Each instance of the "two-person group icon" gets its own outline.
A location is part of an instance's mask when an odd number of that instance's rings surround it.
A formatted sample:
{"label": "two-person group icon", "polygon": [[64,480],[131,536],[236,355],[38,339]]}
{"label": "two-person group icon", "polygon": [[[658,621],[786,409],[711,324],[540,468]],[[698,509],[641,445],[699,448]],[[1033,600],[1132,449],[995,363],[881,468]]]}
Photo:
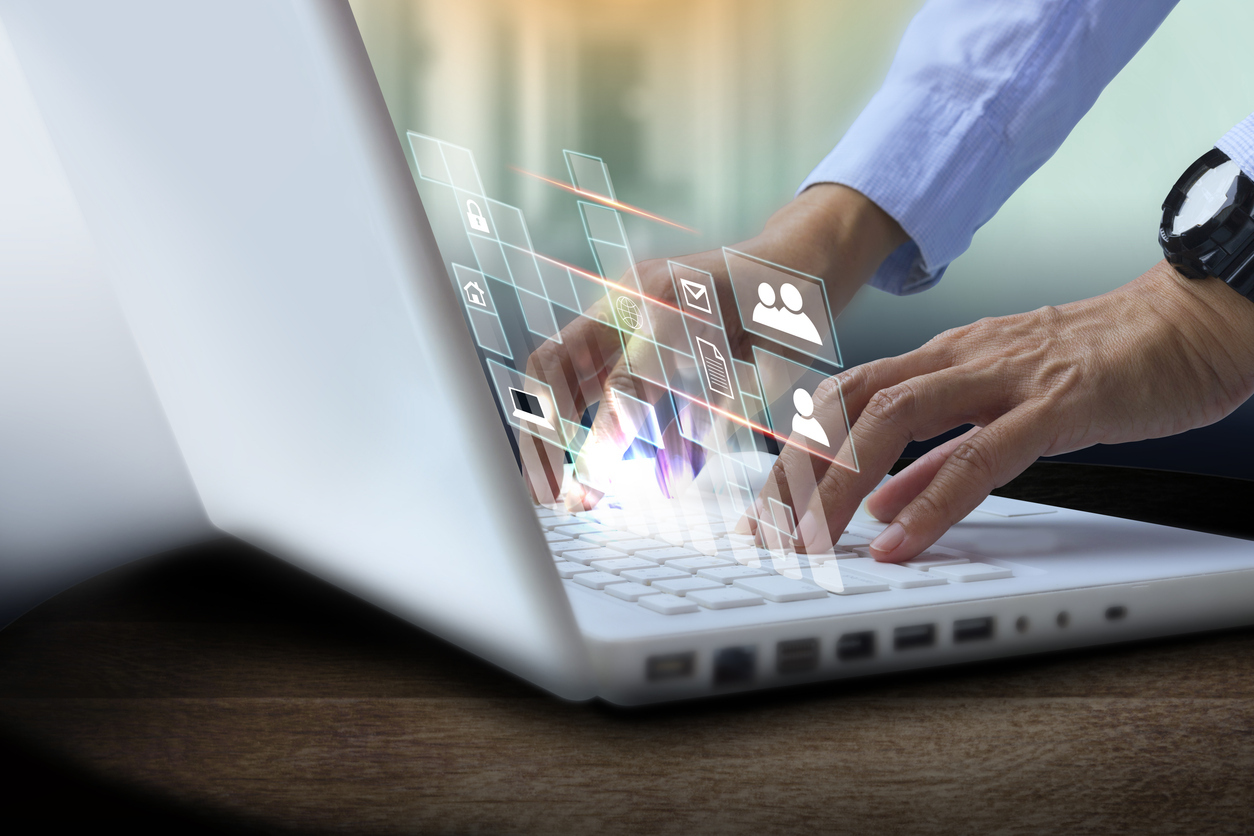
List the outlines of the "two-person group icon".
{"label": "two-person group icon", "polygon": [[783,283],[779,291],[780,307],[776,307],[776,292],[769,282],[760,282],[758,289],[759,302],[752,311],[752,321],[791,336],[817,344],[822,345],[822,339],[812,320],[802,311],[803,298],[796,286],[788,282]]}

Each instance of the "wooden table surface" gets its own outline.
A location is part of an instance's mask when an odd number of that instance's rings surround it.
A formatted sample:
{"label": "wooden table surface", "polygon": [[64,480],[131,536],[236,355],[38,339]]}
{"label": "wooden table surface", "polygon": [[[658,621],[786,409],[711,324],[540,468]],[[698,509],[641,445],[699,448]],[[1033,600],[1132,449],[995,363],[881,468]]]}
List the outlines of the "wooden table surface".
{"label": "wooden table surface", "polygon": [[[1248,629],[630,711],[597,704],[566,704],[236,541],[224,540],[117,569],[53,599],[0,633],[0,760],[8,771],[0,806],[6,821],[37,814],[43,824],[89,825],[124,815],[134,828],[166,832],[525,833],[1252,833],[1254,823],[1254,630]],[[1081,465],[1037,464],[1001,494],[1254,537],[1254,483]]]}

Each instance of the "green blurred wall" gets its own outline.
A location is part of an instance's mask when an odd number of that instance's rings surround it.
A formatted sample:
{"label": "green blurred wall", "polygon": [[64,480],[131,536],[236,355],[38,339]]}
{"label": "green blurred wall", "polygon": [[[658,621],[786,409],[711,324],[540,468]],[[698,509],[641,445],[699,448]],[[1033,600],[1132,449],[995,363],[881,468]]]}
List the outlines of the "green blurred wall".
{"label": "green blurred wall", "polygon": [[[569,196],[511,170],[511,166],[563,178],[562,147],[600,155],[608,161],[620,198],[701,230],[697,236],[631,218],[628,230],[639,258],[681,254],[733,242],[753,234],[831,147],[879,85],[917,0],[622,0],[615,2],[492,0],[453,4],[429,0],[351,0],[399,133],[413,128],[472,148],[491,192],[524,208],[538,249],[581,263],[589,262],[578,217]],[[936,289],[904,299],[865,289],[837,322],[845,357],[855,363],[910,350],[942,330],[979,319],[1077,299],[1110,290],[1140,274],[1160,257],[1155,239],[1161,199],[1184,168],[1254,108],[1254,62],[1249,61],[1254,5],[1250,0],[1183,0],[1150,42],[1117,77],[1059,151],[976,237]],[[1079,454],[1092,460],[1254,476],[1254,408],[1245,408],[1219,425],[1178,438]]]}

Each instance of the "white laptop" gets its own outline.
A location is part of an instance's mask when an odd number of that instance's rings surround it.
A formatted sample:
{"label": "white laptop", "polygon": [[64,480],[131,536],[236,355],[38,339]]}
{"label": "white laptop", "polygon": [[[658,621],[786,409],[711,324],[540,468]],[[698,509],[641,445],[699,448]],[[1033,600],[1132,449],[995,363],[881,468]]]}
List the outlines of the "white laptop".
{"label": "white laptop", "polygon": [[[826,555],[761,551],[729,529],[742,509],[711,466],[678,499],[639,501],[627,492],[577,516],[532,503],[510,441],[557,426],[532,389],[492,381],[486,367],[522,372],[522,360],[491,353],[469,327],[462,288],[437,249],[409,162],[386,109],[347,2],[337,0],[215,0],[211,2],[0,0],[3,20],[112,280],[204,506],[215,525],[563,697],[637,704],[1228,627],[1254,622],[1254,547],[1248,542],[1006,500],[991,500],[949,532],[920,564],[882,567],[859,552],[880,527],[862,514]],[[770,459],[747,448],[724,456],[753,481]],[[734,385],[726,357],[710,342],[724,390]]]}

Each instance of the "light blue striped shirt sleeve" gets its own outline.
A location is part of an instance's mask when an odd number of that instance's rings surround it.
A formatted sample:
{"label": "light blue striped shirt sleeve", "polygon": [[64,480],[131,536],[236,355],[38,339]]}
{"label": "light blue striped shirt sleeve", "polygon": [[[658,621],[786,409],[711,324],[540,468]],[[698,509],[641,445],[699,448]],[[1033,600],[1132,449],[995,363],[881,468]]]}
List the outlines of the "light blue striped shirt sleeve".
{"label": "light blue striped shirt sleeve", "polygon": [[1221,138],[1215,145],[1240,165],[1244,173],[1249,177],[1254,178],[1254,114],[1251,114]]}
{"label": "light blue striped shirt sleeve", "polygon": [[[1178,0],[930,0],[909,24],[883,86],[832,151],[803,182],[802,189],[816,183],[842,183],[862,192],[898,221],[911,239],[886,259],[870,284],[896,294],[914,293],[936,284],[951,261],[968,248],[975,230],[987,222],[1018,187],[1052,155],[1109,82],[1157,29]],[[1222,140],[1254,160],[1254,125],[1248,120]]]}

